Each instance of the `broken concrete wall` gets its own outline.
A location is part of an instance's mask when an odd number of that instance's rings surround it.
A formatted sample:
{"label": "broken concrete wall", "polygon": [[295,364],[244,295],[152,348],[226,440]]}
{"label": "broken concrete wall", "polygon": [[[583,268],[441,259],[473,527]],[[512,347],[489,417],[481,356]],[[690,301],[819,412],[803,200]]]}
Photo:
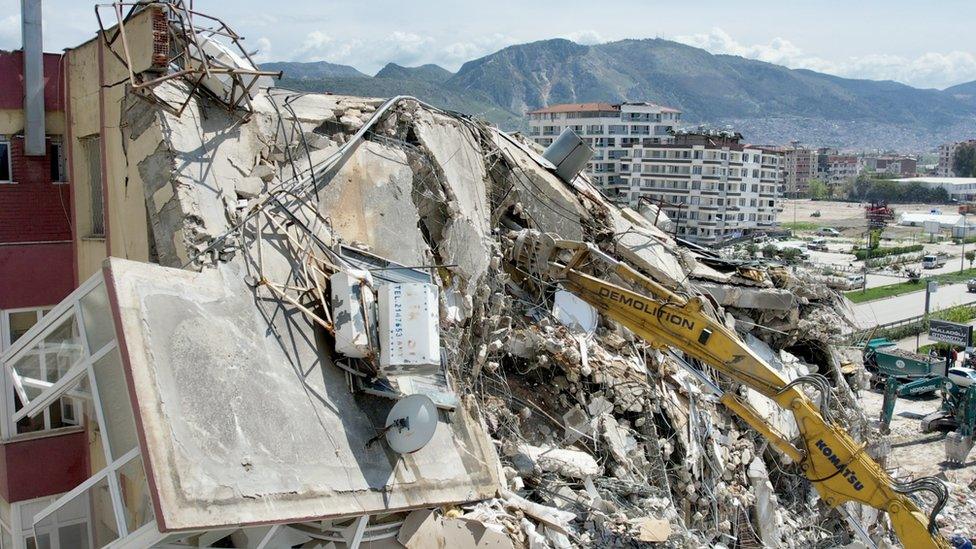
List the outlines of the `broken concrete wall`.
{"label": "broken concrete wall", "polygon": [[[424,266],[441,288],[441,334],[452,380],[479,408],[465,428],[474,429],[482,418],[504,457],[504,507],[549,506],[576,516],[565,524],[514,520],[517,539],[603,546],[638,541],[650,520],[664,519],[673,526],[675,539],[689,545],[728,543],[749,533],[750,520],[767,520],[769,511],[755,499],[765,487],[748,474],[756,459],[768,465],[767,480],[779,499],[782,538],[797,547],[826,541],[831,533],[802,527],[817,522],[820,516],[779,458],[682,370],[674,357],[657,351],[614,322],[602,317],[594,333],[576,333],[552,319],[549,297],[518,286],[508,277],[500,251],[514,229],[531,228],[594,243],[669,287],[695,292],[697,283],[714,291],[721,319],[729,312],[740,330],[749,331],[776,349],[803,339],[825,339],[826,330],[797,333],[806,318],[826,319],[830,296],[797,296],[798,281],[773,283],[763,269],[727,269],[691,251],[680,250],[672,238],[634,212],[613,207],[582,176],[569,185],[552,173],[531,144],[476,121],[442,112],[407,98],[388,105],[378,100],[274,91],[256,103],[256,112],[244,121],[197,97],[183,117],[157,116],[159,142],[145,162],[146,202],[161,263],[208,270],[234,268],[266,312],[273,332],[287,335],[288,360],[327,370],[334,367],[328,344],[297,305],[325,314],[308,294],[293,303],[284,301],[259,278],[291,284],[314,260],[297,252],[296,244],[315,242],[319,250],[339,244],[360,248],[404,265]],[[133,123],[145,114],[132,111]],[[178,86],[161,93],[182,93]]]}
{"label": "broken concrete wall", "polygon": [[[366,398],[350,393],[344,374],[300,337],[291,338],[268,321],[276,314],[274,305],[256,306],[237,264],[230,263],[198,273],[111,259],[107,279],[119,307],[124,361],[133,381],[139,429],[145,440],[143,459],[152,478],[161,511],[156,517],[160,530],[202,530],[234,525],[289,521],[300,518],[344,516],[464,501],[492,496],[497,489],[495,452],[470,406],[460,406],[446,422],[440,422],[432,440],[421,451],[399,456],[382,443],[371,443],[382,425],[392,400]],[[307,319],[299,315],[287,326],[293,331],[313,332]]]}

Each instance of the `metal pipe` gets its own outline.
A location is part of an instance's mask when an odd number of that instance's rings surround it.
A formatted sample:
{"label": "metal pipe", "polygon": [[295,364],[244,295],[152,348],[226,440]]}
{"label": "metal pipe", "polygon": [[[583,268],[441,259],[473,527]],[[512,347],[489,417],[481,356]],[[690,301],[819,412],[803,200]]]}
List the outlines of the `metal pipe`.
{"label": "metal pipe", "polygon": [[42,28],[41,0],[21,0],[22,28],[24,107],[24,154],[28,156],[44,156],[46,152],[45,130],[44,63]]}

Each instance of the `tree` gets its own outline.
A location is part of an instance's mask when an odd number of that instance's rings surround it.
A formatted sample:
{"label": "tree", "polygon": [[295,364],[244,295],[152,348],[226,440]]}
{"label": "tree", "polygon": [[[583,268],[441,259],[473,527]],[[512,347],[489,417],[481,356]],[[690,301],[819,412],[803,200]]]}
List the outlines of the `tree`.
{"label": "tree", "polygon": [[968,142],[957,146],[952,159],[952,169],[957,177],[976,177],[976,143]]}
{"label": "tree", "polygon": [[778,252],[778,248],[772,244],[766,244],[762,249],[763,256],[768,259],[774,258]]}
{"label": "tree", "polygon": [[970,251],[965,252],[965,258],[969,263],[971,269],[975,260],[976,262],[976,251],[974,251],[970,250]]}
{"label": "tree", "polygon": [[780,251],[780,255],[783,261],[791,264],[798,262],[801,258],[803,252],[798,248],[789,247],[791,248],[785,248]]}
{"label": "tree", "polygon": [[863,200],[867,195],[871,189],[874,182],[873,178],[866,173],[863,173],[858,175],[854,181],[853,180],[851,191],[848,196],[853,199],[859,200]]}
{"label": "tree", "polygon": [[827,185],[822,181],[818,179],[812,179],[808,181],[810,197],[815,200],[821,200],[827,197],[828,193]]}
{"label": "tree", "polygon": [[756,243],[752,242],[745,246],[745,249],[748,254],[750,258],[755,258],[759,250],[759,246]]}

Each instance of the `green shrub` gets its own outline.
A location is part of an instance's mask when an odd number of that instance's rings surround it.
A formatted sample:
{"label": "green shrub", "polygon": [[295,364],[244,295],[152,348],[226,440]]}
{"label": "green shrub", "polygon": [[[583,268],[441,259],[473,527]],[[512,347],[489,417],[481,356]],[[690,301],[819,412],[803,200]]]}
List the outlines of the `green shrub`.
{"label": "green shrub", "polygon": [[923,250],[924,246],[920,244],[916,245],[903,246],[883,248],[878,248],[870,250],[860,249],[853,251],[857,260],[863,260],[869,257],[871,258],[875,258],[906,253],[918,252]]}

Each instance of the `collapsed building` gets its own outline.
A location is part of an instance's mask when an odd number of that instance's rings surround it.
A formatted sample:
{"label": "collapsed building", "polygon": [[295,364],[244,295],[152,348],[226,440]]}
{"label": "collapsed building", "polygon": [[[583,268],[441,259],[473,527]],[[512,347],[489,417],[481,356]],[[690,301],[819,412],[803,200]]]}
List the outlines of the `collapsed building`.
{"label": "collapsed building", "polygon": [[[714,399],[684,367],[680,350],[665,353],[567,292],[534,292],[506,259],[519,231],[530,229],[592,244],[675,292],[708,296],[720,320],[740,332],[752,349],[789,379],[820,372],[831,381],[840,423],[866,444],[870,436],[835,340],[846,321],[838,294],[787,268],[730,261],[710,251],[677,241],[650,218],[609,202],[581,173],[567,175],[527,139],[409,97],[378,99],[294,92],[274,87],[241,55],[192,56],[202,38],[174,3],[139,7],[67,56],[69,122],[76,212],[96,199],[106,202],[106,250],[79,244],[79,270],[92,276],[4,354],[6,436],[30,435],[52,424],[37,420],[58,404],[61,421],[86,431],[87,478],[33,516],[30,528],[37,537],[58,535],[67,515],[88,517],[73,534],[90,546],[355,547],[364,544],[415,547],[728,546],[812,547],[848,545],[862,536],[890,540],[888,520],[873,509],[847,505],[859,528],[820,500],[798,468]],[[400,451],[389,435],[406,421],[390,412],[406,396],[420,394],[435,404],[436,426],[421,444]],[[797,436],[793,418],[755,391],[720,380],[725,389],[739,393],[783,434]],[[186,75],[159,78],[160,27],[167,40],[184,39]]]}

